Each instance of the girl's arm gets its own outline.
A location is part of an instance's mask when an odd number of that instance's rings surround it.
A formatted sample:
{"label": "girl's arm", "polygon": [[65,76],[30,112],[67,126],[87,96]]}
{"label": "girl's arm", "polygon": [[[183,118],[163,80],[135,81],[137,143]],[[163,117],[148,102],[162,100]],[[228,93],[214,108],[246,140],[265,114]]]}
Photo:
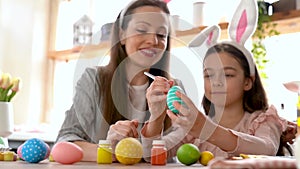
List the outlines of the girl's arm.
{"label": "girl's arm", "polygon": [[[174,114],[169,110],[167,112],[168,116],[177,124],[180,126],[181,130],[185,133],[189,133],[193,138],[197,138],[201,141],[207,141],[215,145],[225,151],[232,151],[236,148],[238,139],[236,135],[235,135],[227,129],[217,124],[210,120],[207,116],[202,113],[198,111],[196,107],[192,108],[188,109],[190,110],[181,110],[182,116],[178,116]],[[179,107],[179,103],[175,103],[174,105],[175,107]],[[188,117],[184,115],[184,111],[190,115]],[[189,102],[185,104],[189,105]]]}
{"label": "girl's arm", "polygon": [[276,155],[279,145],[280,135],[280,131],[276,125],[276,122],[270,121],[261,126],[256,130],[254,136],[247,133],[239,132],[219,126],[216,129],[212,135],[208,138],[207,142],[211,143],[218,147],[222,150],[230,154],[238,157],[241,153],[248,154],[273,155],[271,156]]}
{"label": "girl's arm", "polygon": [[150,123],[146,122],[143,128],[141,133],[141,137],[143,148],[144,153],[143,156],[145,160],[146,161],[150,162],[151,152],[152,144],[153,140],[164,140],[166,144],[167,151],[167,155],[168,161],[172,161],[174,159],[172,158],[176,156],[177,149],[183,144],[186,143],[190,143],[194,142],[195,138],[187,133],[179,126],[173,126],[162,134],[154,137],[145,137],[143,134],[147,127],[149,124]]}
{"label": "girl's arm", "polygon": [[236,154],[242,153],[257,154],[272,155],[276,155],[280,144],[280,139],[282,132],[286,130],[287,125],[287,121],[283,119],[278,116],[276,108],[272,106],[265,112],[255,112],[251,114],[248,118],[249,123],[247,125],[247,130],[245,133],[234,131],[230,131],[234,134],[238,136],[238,144],[236,149],[231,153]]}
{"label": "girl's arm", "polygon": [[285,128],[284,123],[278,116],[275,109],[271,107],[268,111],[264,112],[256,112],[259,114],[252,114],[251,117],[253,119],[248,119],[250,122],[248,131],[245,131],[246,133],[239,132],[225,128],[211,121],[207,116],[200,112],[190,99],[184,94],[176,93],[185,103],[185,105],[182,105],[177,102],[173,103],[174,107],[180,111],[180,115],[175,115],[170,111],[166,112],[172,120],[187,132],[193,136],[193,137],[198,138],[202,141],[206,141],[218,147],[223,151],[237,155],[241,153],[275,155],[277,151],[279,146],[280,136],[282,132]]}

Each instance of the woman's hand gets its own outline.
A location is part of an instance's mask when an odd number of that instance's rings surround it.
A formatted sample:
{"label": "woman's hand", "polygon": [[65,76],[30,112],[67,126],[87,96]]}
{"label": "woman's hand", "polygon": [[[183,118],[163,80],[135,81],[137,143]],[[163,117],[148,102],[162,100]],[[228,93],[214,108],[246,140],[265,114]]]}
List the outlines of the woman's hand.
{"label": "woman's hand", "polygon": [[174,114],[171,110],[167,110],[168,117],[169,116],[172,120],[173,124],[178,125],[182,128],[188,133],[197,138],[199,138],[202,129],[206,120],[206,116],[197,109],[197,108],[189,98],[184,94],[178,91],[177,90],[176,95],[183,100],[184,104],[182,105],[178,102],[174,101],[173,106],[180,112],[178,115]]}
{"label": "woman's hand", "polygon": [[151,84],[147,90],[146,96],[150,113],[151,113],[149,120],[149,122],[145,124],[141,132],[143,136],[147,137],[151,137],[160,135],[162,130],[163,130],[164,125],[164,121],[166,114],[166,102],[167,94],[170,88],[173,84],[174,82],[167,79],[163,77],[157,76],[156,76],[154,80]]}
{"label": "woman's hand", "polygon": [[174,82],[167,79],[163,77],[157,76],[156,76],[154,80],[151,84],[147,90],[146,96],[149,108],[151,115],[149,120],[150,122],[158,119],[159,118],[164,119],[165,115],[166,105],[166,100],[168,91],[173,84]]}
{"label": "woman's hand", "polygon": [[[138,138],[138,133],[137,129],[138,125],[139,124],[137,120],[133,120],[129,121],[130,120],[126,120],[122,121],[118,121],[114,124],[110,126],[106,139],[111,141],[111,143],[113,151],[113,153],[118,142],[124,138],[131,137]],[[116,161],[116,159],[114,155],[113,156],[113,161]]]}
{"label": "woman's hand", "polygon": [[119,121],[114,124],[110,126],[107,136],[107,140],[110,140],[112,143],[113,147],[122,139],[127,137],[131,137],[138,138],[138,133],[137,129],[138,125],[138,121],[137,120],[133,120],[129,121],[130,120],[126,120],[124,121]]}

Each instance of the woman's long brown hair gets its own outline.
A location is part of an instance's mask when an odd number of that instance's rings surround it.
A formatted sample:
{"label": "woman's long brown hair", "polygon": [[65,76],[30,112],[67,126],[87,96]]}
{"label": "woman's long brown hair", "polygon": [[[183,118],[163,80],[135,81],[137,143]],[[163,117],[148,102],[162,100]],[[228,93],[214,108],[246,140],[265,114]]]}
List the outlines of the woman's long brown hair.
{"label": "woman's long brown hair", "polygon": [[[119,34],[121,29],[126,30],[131,17],[127,17],[123,20],[121,26],[119,19],[129,15],[133,13],[134,9],[144,6],[153,6],[162,9],[166,14],[170,14],[167,4],[160,0],[136,0],[127,9],[122,17],[119,15],[113,26],[111,37],[111,45],[112,47],[110,51],[110,61],[108,65],[103,67],[99,67],[99,76],[100,90],[99,95],[103,98],[103,102],[99,105],[104,118],[109,125],[113,124],[120,120],[126,120],[128,119],[122,115],[127,114],[127,106],[130,104],[128,100],[128,93],[127,85],[128,83],[125,68],[121,64],[124,59],[127,58],[127,54],[125,50],[125,46],[120,43],[120,38]],[[168,75],[170,56],[170,33],[167,39],[167,46],[162,58],[154,65],[150,69],[150,73],[157,76],[162,76],[167,78],[171,77]],[[170,126],[170,121],[166,116],[166,122],[165,126]],[[149,79],[150,83],[154,80]]]}

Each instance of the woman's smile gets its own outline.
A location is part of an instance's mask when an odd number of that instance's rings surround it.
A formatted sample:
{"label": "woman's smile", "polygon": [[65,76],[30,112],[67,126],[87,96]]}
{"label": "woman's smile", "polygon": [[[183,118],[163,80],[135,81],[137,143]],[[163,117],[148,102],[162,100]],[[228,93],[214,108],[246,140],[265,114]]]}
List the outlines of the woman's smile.
{"label": "woman's smile", "polygon": [[143,56],[151,57],[155,57],[157,54],[158,53],[156,49],[152,48],[145,48],[140,50],[139,50],[141,54],[145,55]]}

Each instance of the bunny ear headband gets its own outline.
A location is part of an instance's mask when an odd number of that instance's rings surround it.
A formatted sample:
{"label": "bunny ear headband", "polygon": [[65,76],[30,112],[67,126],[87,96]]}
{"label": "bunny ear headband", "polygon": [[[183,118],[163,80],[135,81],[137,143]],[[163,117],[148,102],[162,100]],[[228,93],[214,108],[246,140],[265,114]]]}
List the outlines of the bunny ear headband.
{"label": "bunny ear headband", "polygon": [[[253,76],[255,75],[255,66],[251,52],[246,49],[244,45],[246,41],[254,32],[256,28],[258,15],[257,8],[256,0],[241,0],[241,1],[234,14],[228,29],[229,39],[220,43],[224,43],[232,45],[240,50],[245,55],[249,65],[250,71],[250,75]],[[208,49],[218,43],[217,41],[220,35],[220,28],[216,24],[212,26],[208,27],[199,33],[188,45],[190,47],[200,47],[204,42]]]}

